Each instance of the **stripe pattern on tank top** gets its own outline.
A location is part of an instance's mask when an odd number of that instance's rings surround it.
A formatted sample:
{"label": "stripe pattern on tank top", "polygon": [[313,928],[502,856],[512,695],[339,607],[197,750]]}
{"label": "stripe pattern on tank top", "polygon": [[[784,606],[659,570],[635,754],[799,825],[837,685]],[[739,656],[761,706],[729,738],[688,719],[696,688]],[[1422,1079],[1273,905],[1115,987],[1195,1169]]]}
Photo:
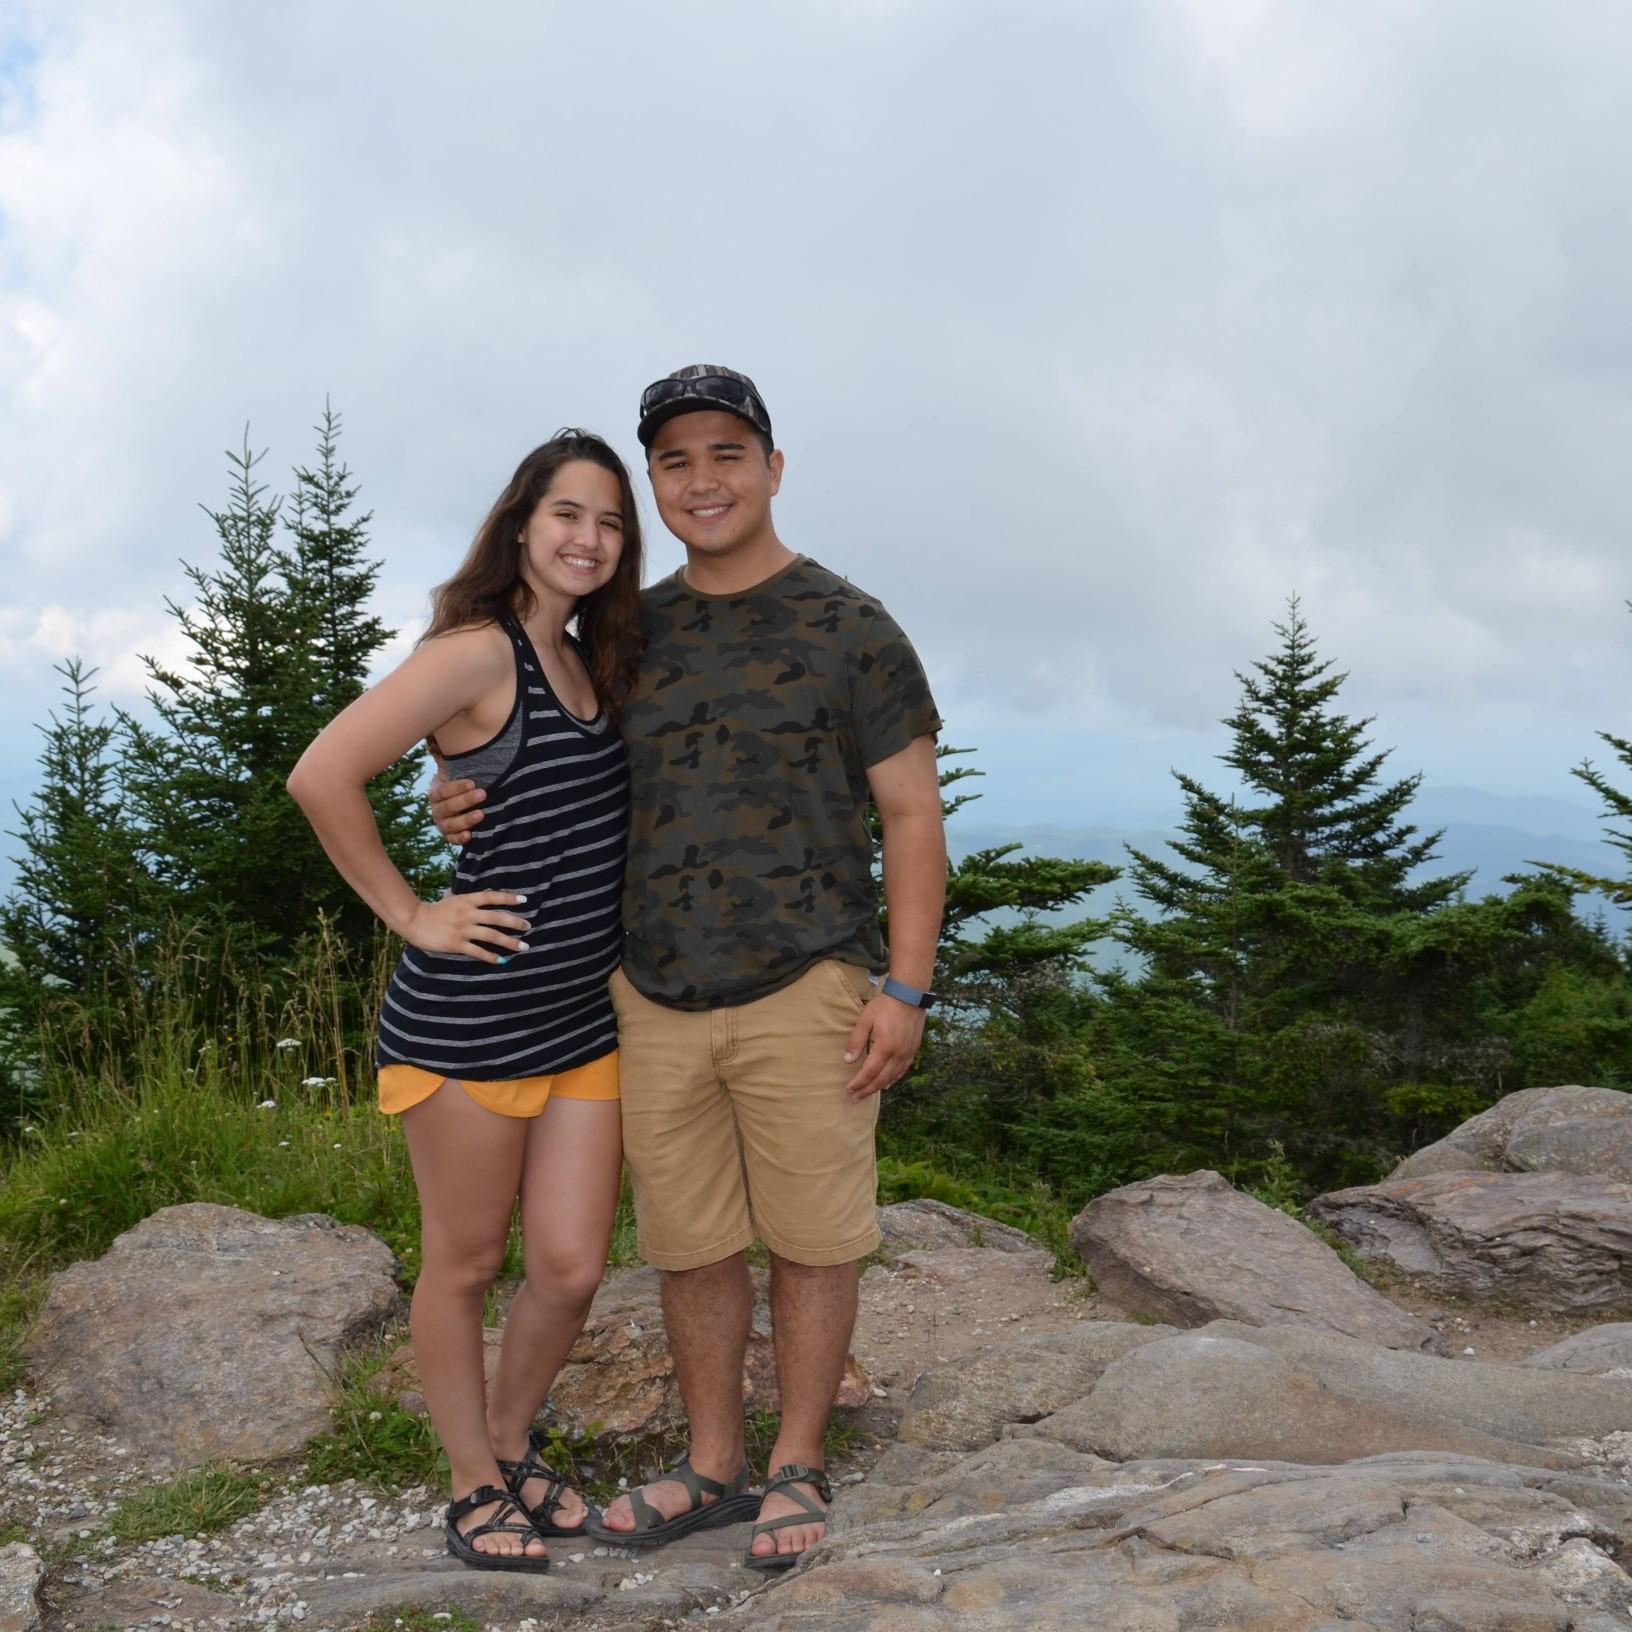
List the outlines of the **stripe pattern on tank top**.
{"label": "stripe pattern on tank top", "polygon": [[[496,1081],[555,1074],[604,1056],[616,1047],[616,1024],[606,983],[622,957],[621,903],[630,812],[628,768],[621,739],[602,714],[590,723],[574,718],[555,696],[532,644],[518,623],[508,615],[501,620],[515,653],[517,704],[499,735],[477,749],[446,757],[451,777],[483,769],[483,819],[461,852],[452,888],[455,893],[502,889],[528,897],[514,911],[530,920],[525,947],[502,966],[408,947],[388,984],[379,1020],[376,1064],[405,1063],[461,1080]],[[509,741],[515,745],[507,766],[495,767],[492,750]]]}

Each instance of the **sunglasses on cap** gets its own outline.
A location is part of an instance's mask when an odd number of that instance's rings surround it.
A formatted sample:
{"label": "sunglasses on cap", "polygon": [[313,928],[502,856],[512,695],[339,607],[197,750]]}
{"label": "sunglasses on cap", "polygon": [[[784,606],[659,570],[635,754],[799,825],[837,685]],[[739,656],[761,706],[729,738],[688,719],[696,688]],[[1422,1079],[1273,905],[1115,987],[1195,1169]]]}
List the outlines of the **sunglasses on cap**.
{"label": "sunglasses on cap", "polygon": [[743,412],[743,416],[757,427],[769,432],[769,416],[756,391],[743,381],[723,374],[705,374],[684,378],[664,378],[647,387],[640,400],[640,415],[642,420],[657,409],[674,402],[693,401],[724,404]]}

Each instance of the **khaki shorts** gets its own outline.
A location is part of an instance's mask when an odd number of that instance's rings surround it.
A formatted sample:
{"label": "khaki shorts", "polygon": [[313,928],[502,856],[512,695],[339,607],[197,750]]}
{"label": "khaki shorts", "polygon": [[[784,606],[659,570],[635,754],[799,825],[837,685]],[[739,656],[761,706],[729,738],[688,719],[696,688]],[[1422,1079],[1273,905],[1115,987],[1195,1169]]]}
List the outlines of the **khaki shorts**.
{"label": "khaki shorts", "polygon": [[619,970],[609,987],[618,1016],[624,1150],[633,1177],[640,1250],[648,1262],[664,1270],[696,1269],[742,1251],[757,1235],[775,1255],[814,1267],[852,1262],[878,1247],[874,1142],[879,1096],[851,1102],[844,1087],[860,1066],[843,1060],[847,1038],[872,993],[866,969],[826,959],[789,986],[744,1005],[694,1013],[663,1006],[640,995]]}

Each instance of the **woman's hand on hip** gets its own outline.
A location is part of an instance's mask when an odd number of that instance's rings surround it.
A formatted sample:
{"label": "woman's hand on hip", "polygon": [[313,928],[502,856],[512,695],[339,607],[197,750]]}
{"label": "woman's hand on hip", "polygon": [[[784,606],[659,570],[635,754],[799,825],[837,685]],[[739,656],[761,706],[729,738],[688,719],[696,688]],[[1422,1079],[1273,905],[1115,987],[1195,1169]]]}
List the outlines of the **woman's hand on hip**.
{"label": "woman's hand on hip", "polygon": [[429,952],[465,956],[489,963],[507,962],[509,954],[525,949],[526,943],[511,931],[525,932],[530,926],[527,919],[506,908],[522,904],[526,897],[507,891],[486,890],[444,895],[437,901],[420,903],[402,936],[413,946]]}

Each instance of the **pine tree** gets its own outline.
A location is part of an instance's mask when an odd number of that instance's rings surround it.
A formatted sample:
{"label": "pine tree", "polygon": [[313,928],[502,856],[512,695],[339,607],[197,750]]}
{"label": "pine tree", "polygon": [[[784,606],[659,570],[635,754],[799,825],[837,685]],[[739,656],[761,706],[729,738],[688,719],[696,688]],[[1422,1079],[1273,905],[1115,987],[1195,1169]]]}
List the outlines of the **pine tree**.
{"label": "pine tree", "polygon": [[38,785],[27,806],[15,806],[22,827],[10,834],[21,842],[15,886],[0,908],[0,934],[26,979],[76,993],[89,990],[106,964],[108,945],[138,933],[147,893],[135,834],[127,823],[114,739],[115,724],[95,716],[92,701],[95,671],[74,656],[55,668],[64,677],[65,710],[43,726]]}
{"label": "pine tree", "polygon": [[1424,912],[1454,897],[1472,875],[1449,875],[1409,884],[1408,875],[1434,858],[1440,831],[1415,839],[1418,829],[1400,819],[1421,785],[1420,772],[1384,786],[1377,785],[1388,752],[1373,752],[1364,735],[1373,719],[1351,720],[1329,708],[1349,676],[1316,659],[1315,647],[1295,596],[1289,601],[1289,621],[1274,626],[1282,638],[1281,649],[1236,678],[1242,687],[1242,703],[1224,722],[1235,735],[1230,751],[1221,757],[1264,802],[1246,806],[1241,818],[1266,847],[1288,882],[1304,884],[1327,880],[1374,909],[1392,907]]}
{"label": "pine tree", "polygon": [[1195,779],[1176,772],[1185,808],[1171,863],[1130,848],[1132,884],[1157,916],[1124,909],[1115,920],[1118,938],[1145,962],[1144,982],[1110,981],[1124,1081],[1175,1145],[1233,1153],[1282,1137],[1309,1162],[1375,1124],[1390,1070],[1406,1071],[1444,1042],[1420,1028],[1408,1036],[1398,1028],[1412,987],[1435,957],[1413,928],[1447,909],[1468,882],[1468,873],[1412,879],[1434,857],[1440,833],[1421,835],[1404,817],[1421,777],[1382,781],[1387,754],[1373,751],[1364,734],[1372,721],[1349,719],[1333,706],[1346,677],[1320,660],[1295,598],[1277,650],[1240,675],[1240,702],[1225,720],[1233,739],[1222,759],[1244,783],[1240,800],[1218,797]]}
{"label": "pine tree", "polygon": [[[293,549],[278,546],[283,503],[256,478],[261,458],[248,444],[228,455],[231,494],[223,510],[206,508],[220,548],[217,566],[182,565],[195,594],[191,607],[167,602],[190,647],[184,666],[147,659],[155,726],[124,716],[133,797],[156,873],[188,916],[206,919],[255,949],[285,951],[325,915],[349,941],[360,944],[374,933],[372,917],[335,873],[284,785],[296,760],[338,704],[357,696],[366,684],[366,662],[388,636],[364,606],[376,568],[362,559],[365,518],[347,519],[357,489],[335,455],[336,417],[325,414],[316,469],[297,472],[297,497],[288,525]],[[386,846],[411,877],[432,853],[427,814],[410,792],[416,768],[411,762],[386,771],[379,792]]]}
{"label": "pine tree", "polygon": [[1124,914],[1121,935],[1163,977],[1194,975],[1208,982],[1218,1011],[1238,1024],[1250,988],[1262,995],[1315,979],[1345,945],[1363,956],[1378,920],[1394,912],[1426,914],[1456,898],[1472,875],[1451,874],[1412,881],[1411,874],[1434,859],[1441,832],[1423,835],[1402,816],[1421,783],[1419,774],[1379,786],[1387,752],[1373,752],[1364,735],[1372,720],[1352,720],[1331,707],[1347,677],[1319,659],[1294,597],[1277,652],[1235,676],[1242,689],[1240,704],[1224,721],[1234,738],[1221,760],[1239,773],[1245,785],[1243,801],[1221,799],[1192,777],[1174,773],[1185,797],[1181,836],[1171,844],[1180,861],[1170,864],[1130,848],[1134,887],[1161,915],[1155,922]]}
{"label": "pine tree", "polygon": [[0,970],[0,1023],[9,1070],[9,1087],[0,1090],[0,1127],[17,1120],[33,1082],[38,1027],[47,1012],[67,999],[99,1004],[110,964],[150,927],[153,908],[150,885],[141,865],[137,837],[127,820],[113,723],[96,717],[92,702],[94,673],[76,656],[57,666],[68,705],[44,726],[37,787],[27,806],[15,806],[21,826],[10,834],[21,843],[15,886],[0,907],[0,937],[11,955]]}
{"label": "pine tree", "polygon": [[[322,417],[314,429],[318,441],[314,466],[297,466],[286,528],[290,543],[280,556],[308,674],[309,711],[297,732],[308,739],[365,691],[370,664],[391,639],[392,631],[368,609],[381,563],[366,556],[372,512],[352,514],[359,489],[337,450],[342,418],[326,400]],[[430,820],[420,785],[427,755],[418,747],[373,779],[369,794],[387,851],[406,876],[428,888],[439,882],[444,849]],[[349,898],[338,910],[348,923],[361,917]]]}
{"label": "pine tree", "polygon": [[206,510],[216,531],[221,561],[214,569],[182,563],[196,600],[192,607],[165,600],[189,645],[186,666],[170,667],[153,658],[143,658],[152,684],[147,697],[160,725],[154,729],[126,715],[132,790],[158,875],[191,916],[215,920],[264,945],[283,945],[305,894],[303,875],[314,865],[310,845],[288,813],[282,786],[301,744],[295,739],[307,716],[295,605],[279,569],[276,535],[281,502],[255,476],[263,454],[252,453],[246,435],[243,449],[227,453],[232,486],[226,509]]}
{"label": "pine tree", "polygon": [[[944,1158],[974,1169],[1002,1160],[1025,1162],[1039,1177],[1058,1178],[1080,1162],[1069,1118],[1093,1072],[1080,1037],[1080,1011],[1087,998],[1079,979],[1090,946],[1107,931],[1103,920],[1053,921],[1065,909],[1080,907],[1092,890],[1119,877],[1117,869],[1096,861],[1019,855],[1023,845],[1011,843],[974,850],[950,867],[934,985],[943,1001],[931,1014],[922,1054],[910,1080],[891,1091],[884,1115],[890,1136],[931,1143]],[[941,770],[942,812],[950,817],[979,795],[947,791],[980,771],[963,766]],[[939,761],[970,752],[945,746],[936,749]]]}
{"label": "pine tree", "polygon": [[[1606,826],[1605,837],[1607,842],[1626,856],[1629,864],[1628,876],[1621,880],[1604,879],[1570,869],[1556,868],[1551,870],[1569,877],[1575,884],[1601,892],[1620,905],[1632,907],[1632,796],[1617,787],[1587,759],[1571,773],[1599,796],[1603,806],[1602,813],[1607,822],[1619,821],[1629,825],[1622,827]],[[1614,753],[1623,766],[1632,771],[1632,739],[1599,731],[1598,736]]]}

